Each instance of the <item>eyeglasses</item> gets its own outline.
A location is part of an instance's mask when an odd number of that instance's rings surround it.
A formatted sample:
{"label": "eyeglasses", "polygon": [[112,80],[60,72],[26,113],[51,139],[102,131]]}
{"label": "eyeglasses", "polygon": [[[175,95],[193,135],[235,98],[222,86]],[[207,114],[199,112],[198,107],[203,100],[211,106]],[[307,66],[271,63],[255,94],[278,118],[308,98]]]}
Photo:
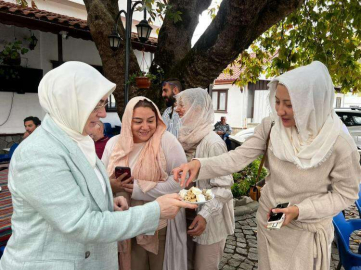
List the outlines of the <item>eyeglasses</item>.
{"label": "eyeglasses", "polygon": [[98,112],[102,109],[106,107],[108,105],[108,101],[104,103],[105,104],[97,105],[93,110],[93,112]]}

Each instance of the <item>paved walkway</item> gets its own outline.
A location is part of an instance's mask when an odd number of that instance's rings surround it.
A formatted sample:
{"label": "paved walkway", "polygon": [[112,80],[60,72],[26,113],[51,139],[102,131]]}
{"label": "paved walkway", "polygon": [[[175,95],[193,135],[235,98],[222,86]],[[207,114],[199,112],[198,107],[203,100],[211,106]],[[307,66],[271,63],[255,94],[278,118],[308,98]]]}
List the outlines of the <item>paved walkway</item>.
{"label": "paved walkway", "polygon": [[[219,269],[228,270],[257,270],[258,266],[257,262],[258,258],[257,249],[257,241],[256,237],[257,225],[255,217],[257,208],[255,203],[253,202],[244,206],[239,206],[235,208],[236,217],[235,218],[236,223],[235,228],[235,234],[227,238],[224,254]],[[351,235],[350,244],[351,249],[356,253],[360,242],[361,244],[361,231],[355,232]],[[332,244],[332,253],[331,270],[335,270],[338,264],[339,260],[338,250],[337,249],[335,243]],[[355,205],[346,210],[346,218],[360,218],[357,210]],[[341,269],[344,270],[343,266]]]}

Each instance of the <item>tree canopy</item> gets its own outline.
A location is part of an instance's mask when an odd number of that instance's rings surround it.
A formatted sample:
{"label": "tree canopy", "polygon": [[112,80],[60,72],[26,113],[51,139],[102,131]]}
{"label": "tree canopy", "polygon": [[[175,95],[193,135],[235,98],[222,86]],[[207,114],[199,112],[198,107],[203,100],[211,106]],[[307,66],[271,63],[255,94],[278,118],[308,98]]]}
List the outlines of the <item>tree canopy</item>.
{"label": "tree canopy", "polygon": [[[249,49],[243,52],[233,63],[244,70],[235,84],[242,85],[249,82],[255,82],[262,73],[267,77],[273,77],[299,66],[305,65],[315,60],[319,60],[327,66],[336,87],[340,87],[343,92],[353,91],[360,92],[361,88],[361,2],[357,0],[339,0],[335,1],[315,0],[307,0],[302,7],[277,23],[253,42]],[[231,72],[230,68],[224,72]]]}

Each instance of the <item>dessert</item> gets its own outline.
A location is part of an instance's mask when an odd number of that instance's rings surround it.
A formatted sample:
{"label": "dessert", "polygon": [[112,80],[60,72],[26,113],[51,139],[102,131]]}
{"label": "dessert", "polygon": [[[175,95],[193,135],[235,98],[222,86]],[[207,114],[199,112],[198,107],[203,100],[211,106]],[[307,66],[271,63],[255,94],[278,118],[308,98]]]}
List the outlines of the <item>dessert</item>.
{"label": "dessert", "polygon": [[196,187],[193,187],[188,190],[186,190],[184,189],[179,192],[179,194],[184,201],[194,203],[204,203],[212,199],[213,199],[213,194],[211,190],[212,189],[206,189],[200,190],[200,189]]}

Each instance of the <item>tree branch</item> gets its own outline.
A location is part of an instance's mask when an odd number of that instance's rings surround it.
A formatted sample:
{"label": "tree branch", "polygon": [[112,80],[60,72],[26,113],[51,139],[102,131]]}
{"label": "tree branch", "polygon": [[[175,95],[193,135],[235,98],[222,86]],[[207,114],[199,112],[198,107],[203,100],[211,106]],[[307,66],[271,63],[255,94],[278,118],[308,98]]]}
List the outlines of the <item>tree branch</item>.
{"label": "tree branch", "polygon": [[207,87],[223,70],[230,63],[237,58],[240,53],[250,46],[253,41],[273,25],[300,7],[305,0],[223,0],[217,15],[205,32],[194,46],[188,53],[185,58],[175,65],[169,75],[172,76],[182,78],[185,87],[197,87],[195,86]]}
{"label": "tree branch", "polygon": [[199,22],[199,15],[211,5],[211,0],[170,0],[169,4],[173,9],[167,13],[180,11],[182,12],[181,16],[182,20],[175,23],[171,17],[166,15],[162,26],[159,32],[157,51],[155,55],[154,63],[160,65],[164,70],[166,75],[174,63],[182,60],[187,54],[191,48],[191,40],[196,27]]}

